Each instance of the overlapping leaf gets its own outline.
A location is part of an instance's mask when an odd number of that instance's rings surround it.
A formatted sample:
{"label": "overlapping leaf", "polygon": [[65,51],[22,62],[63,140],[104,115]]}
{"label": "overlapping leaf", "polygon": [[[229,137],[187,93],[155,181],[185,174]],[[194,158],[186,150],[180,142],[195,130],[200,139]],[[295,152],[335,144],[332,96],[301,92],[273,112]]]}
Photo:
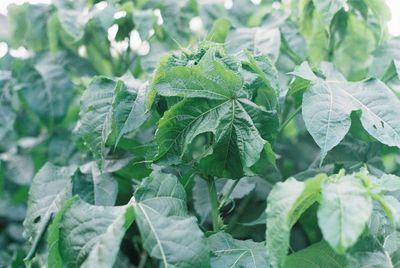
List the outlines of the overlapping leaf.
{"label": "overlapping leaf", "polygon": [[[148,118],[145,109],[146,85],[141,85],[137,80],[135,83],[128,81],[125,83],[121,80],[115,80],[104,77],[97,77],[91,83],[82,96],[80,116],[81,118],[81,124],[79,128],[79,133],[89,148],[97,159],[104,159],[106,143],[113,132],[117,138],[116,144],[123,135],[136,129]],[[133,89],[132,86],[138,86]]]}
{"label": "overlapping leaf", "polygon": [[186,196],[184,188],[180,184],[175,176],[164,174],[160,172],[153,172],[142,184],[137,190],[135,194],[136,201],[134,204],[136,219],[143,241],[143,245],[146,250],[151,256],[160,260],[164,267],[210,267],[209,252],[204,235],[197,225],[197,221],[194,217],[188,216],[186,204]]}
{"label": "overlapping leaf", "polygon": [[208,243],[212,252],[211,262],[211,266],[216,268],[221,267],[250,267],[254,268],[263,267],[267,267],[269,265],[264,243],[257,243],[253,241],[249,240],[245,240],[245,241],[233,239],[229,234],[221,232],[213,235],[208,238]]}
{"label": "overlapping leaf", "polygon": [[78,199],[71,204],[67,204],[64,211],[60,211],[51,227],[50,238],[49,242],[51,246],[49,258],[49,263],[57,267],[112,267],[117,257],[119,250],[119,246],[126,231],[132,223],[134,219],[133,209],[130,203],[124,206],[107,207],[91,205],[83,201]]}
{"label": "overlapping leaf", "polygon": [[206,133],[212,133],[214,138],[209,151],[199,159],[199,166],[209,174],[236,178],[240,178],[247,172],[246,170],[256,163],[267,140],[272,140],[277,130],[277,119],[275,110],[267,110],[245,98],[243,94],[241,77],[233,71],[226,68],[220,60],[215,56],[215,50],[209,49],[197,65],[172,67],[166,66],[160,66],[153,84],[158,93],[165,96],[182,96],[187,97],[168,110],[160,121],[156,135],[156,139],[159,146],[158,159],[165,160],[170,163],[176,163],[187,154],[187,148],[198,135]]}
{"label": "overlapping leaf", "polygon": [[76,167],[58,167],[48,162],[36,175],[33,180],[30,190],[29,197],[27,215],[24,224],[26,237],[32,241],[32,248],[29,258],[33,257],[34,252],[48,225],[53,216],[58,212],[63,205],[72,195],[72,177],[76,170]]}
{"label": "overlapping leaf", "polygon": [[354,245],[364,230],[367,223],[371,216],[372,210],[372,201],[367,191],[364,187],[362,181],[356,178],[352,175],[347,175],[334,182],[327,182],[322,185],[322,194],[321,205],[318,210],[318,222],[324,237],[331,247],[340,253],[344,253],[346,249]]}
{"label": "overlapping leaf", "polygon": [[267,218],[267,230],[266,234],[267,250],[269,254],[271,265],[274,267],[278,267],[282,264],[284,264],[289,245],[291,229],[303,212],[318,200],[321,184],[321,182],[327,177],[324,175],[319,175],[304,182],[301,182],[291,178],[281,183],[276,184],[272,191],[270,193],[267,201],[268,205],[266,210]]}
{"label": "overlapping leaf", "polygon": [[381,142],[390,146],[400,147],[400,114],[398,109],[392,109],[395,107],[400,107],[400,101],[386,85],[377,79],[371,79],[359,82],[349,82],[329,64],[322,64],[321,67],[326,79],[319,78],[303,63],[295,74],[312,82],[310,89],[303,95],[303,116],[307,129],[321,149],[321,159],[325,157],[327,152],[335,146],[342,140],[349,130],[351,123],[350,114],[352,111],[361,110],[361,122],[365,130],[372,136]]}

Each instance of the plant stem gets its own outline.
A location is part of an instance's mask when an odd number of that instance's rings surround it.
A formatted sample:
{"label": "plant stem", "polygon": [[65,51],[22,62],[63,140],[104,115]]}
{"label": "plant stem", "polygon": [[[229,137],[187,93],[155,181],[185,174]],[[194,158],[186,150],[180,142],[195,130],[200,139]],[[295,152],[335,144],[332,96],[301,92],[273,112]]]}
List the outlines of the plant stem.
{"label": "plant stem", "polygon": [[213,231],[218,231],[219,229],[219,209],[218,198],[215,183],[214,179],[212,176],[208,176],[206,179],[208,187],[209,196],[211,204],[212,212],[211,210],[212,216]]}
{"label": "plant stem", "polygon": [[220,203],[219,208],[222,208],[225,204],[236,187],[240,180],[238,179],[234,181],[234,182],[229,189]]}
{"label": "plant stem", "polygon": [[278,132],[281,132],[288,124],[301,110],[302,106],[300,105],[293,113],[288,116],[288,117],[282,124],[279,128]]}

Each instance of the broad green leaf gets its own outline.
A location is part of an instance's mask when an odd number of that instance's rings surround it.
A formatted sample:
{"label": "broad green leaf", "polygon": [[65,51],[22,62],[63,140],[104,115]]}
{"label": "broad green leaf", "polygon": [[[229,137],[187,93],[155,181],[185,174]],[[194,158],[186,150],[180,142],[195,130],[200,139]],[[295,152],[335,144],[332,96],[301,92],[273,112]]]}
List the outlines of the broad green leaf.
{"label": "broad green leaf", "polygon": [[355,16],[351,15],[347,22],[346,31],[347,33],[340,44],[339,48],[336,49],[333,56],[333,62],[341,72],[350,78],[359,80],[365,77],[366,70],[369,66],[372,59],[372,53],[375,49],[377,44],[374,34],[369,25],[359,19]]}
{"label": "broad green leaf", "polygon": [[337,268],[343,268],[348,267],[347,262],[345,257],[336,253],[325,241],[321,241],[310,246],[302,250],[292,254],[288,256],[285,263],[284,268],[290,268],[294,267],[299,268],[318,268],[322,267]]}
{"label": "broad green leaf", "polygon": [[[81,124],[79,128],[79,133],[95,157],[98,158],[104,159],[105,151],[105,145],[109,136],[112,131],[112,106],[115,97],[114,92],[116,91],[117,83],[110,79],[102,77],[99,77],[94,79],[84,93],[81,100],[81,108],[80,110]],[[118,87],[122,87],[121,83],[118,83]]]}
{"label": "broad green leaf", "polygon": [[81,167],[79,173],[76,173],[73,179],[73,194],[78,196],[83,200],[89,203],[94,205],[107,206],[113,206],[116,200],[118,191],[118,184],[114,177],[109,173],[100,170],[95,163],[91,162],[88,167],[89,170],[85,170],[86,167]]}
{"label": "broad green leaf", "polygon": [[57,9],[58,13],[58,18],[64,30],[75,40],[80,40],[83,36],[85,27],[91,16],[91,14],[85,11],[85,1],[79,0],[74,1],[68,0],[55,0],[54,3]]}
{"label": "broad green leaf", "polygon": [[[115,80],[104,77],[97,77],[91,83],[82,96],[80,114],[81,120],[81,124],[79,128],[79,133],[97,159],[104,159],[105,155],[105,150],[106,144],[111,134],[114,132],[118,142],[123,135],[140,127],[147,118],[144,105],[145,91],[146,87],[141,86],[135,90],[129,87],[134,84],[130,81],[126,84],[121,80]],[[137,82],[133,85],[137,86],[141,84]]]}
{"label": "broad green leaf", "polygon": [[[190,160],[194,157],[188,154],[188,146],[193,143],[197,136],[212,133],[213,138],[204,154],[195,158],[201,168],[208,174],[231,178],[239,178],[248,173],[248,169],[258,161],[265,144],[274,137],[277,129],[277,118],[274,110],[267,110],[242,97],[242,84],[240,76],[223,66],[222,62],[214,56],[215,51],[210,48],[198,64],[194,66],[165,68],[160,67],[154,85],[159,94],[167,96],[183,96],[188,97],[170,108],[159,122],[156,138],[159,148],[158,159],[167,163],[177,163],[181,158]],[[196,73],[200,75],[198,80],[196,77]],[[170,82],[164,83],[167,78]]]}
{"label": "broad green leaf", "polygon": [[212,28],[208,34],[206,39],[209,41],[219,43],[224,43],[229,32],[231,26],[231,22],[228,19],[224,18],[220,18],[216,20],[215,21]]}
{"label": "broad green leaf", "polygon": [[136,219],[143,241],[143,246],[152,257],[159,259],[164,267],[210,267],[209,251],[204,236],[197,225],[197,221],[194,217],[188,216],[186,204],[186,198],[184,189],[175,176],[157,171],[152,173],[135,192],[135,196],[136,200],[133,205],[135,210]]}
{"label": "broad green leaf", "polygon": [[117,94],[116,99],[116,105],[114,105],[115,112],[114,121],[115,122],[114,131],[118,134],[116,142],[116,146],[120,139],[125,135],[138,129],[146,120],[151,114],[146,110],[146,99],[148,96],[148,86],[149,86],[147,82],[144,83],[138,80],[134,79],[129,75],[121,77],[121,78],[127,87],[130,95],[135,96],[133,100],[129,97],[127,93]]}
{"label": "broad green leaf", "polygon": [[318,217],[318,223],[324,238],[333,249],[339,253],[344,253],[347,249],[355,244],[362,233],[371,216],[372,210],[372,201],[361,180],[351,175],[347,175],[332,181],[328,181],[322,184],[322,194],[321,203],[317,213]]}
{"label": "broad green leaf", "polygon": [[154,87],[160,95],[167,96],[178,96],[194,98],[205,98],[219,100],[226,100],[238,96],[239,92],[242,87],[242,81],[239,75],[229,69],[219,60],[215,56],[215,50],[210,49],[202,58],[197,65],[188,67],[186,66],[169,67],[166,62],[166,66],[161,65],[156,73],[153,83]]}
{"label": "broad green leaf", "polygon": [[267,139],[271,137],[269,131],[275,132],[276,126],[276,122],[275,113],[264,109],[245,99],[219,101],[204,99],[185,99],[175,105],[165,113],[160,122],[156,137],[159,147],[159,153],[158,158],[166,159],[171,163],[177,163],[179,159],[184,157],[188,147],[198,135],[209,132],[213,134],[215,139],[212,145],[212,153],[201,158],[199,164],[201,168],[211,175],[224,176],[231,178],[240,178],[246,173],[246,169],[255,164],[259,158]]}
{"label": "broad green leaf", "polygon": [[59,249],[60,230],[59,226],[62,219],[66,210],[73,204],[78,197],[75,196],[65,202],[65,203],[55,216],[51,224],[49,225],[48,230],[47,242],[48,244],[48,261],[47,263],[49,267],[59,268],[63,267],[63,261]]}
{"label": "broad green leaf", "polygon": [[45,50],[48,46],[47,41],[47,33],[46,29],[47,25],[47,18],[49,17],[50,9],[50,5],[41,4],[33,5],[25,3],[21,5],[12,4],[7,7],[8,11],[7,20],[8,18],[8,40],[11,47],[18,48],[22,46],[37,51]]}
{"label": "broad green leaf", "polygon": [[360,239],[357,244],[352,247],[346,255],[348,262],[348,267],[377,267],[388,268],[397,267],[393,265],[393,264],[389,254],[385,250],[380,242],[374,237],[369,235],[366,235]]}
{"label": "broad green leaf", "polygon": [[52,231],[59,231],[52,240],[54,247],[58,247],[58,249],[53,249],[49,252],[56,255],[49,255],[49,261],[51,260],[60,267],[112,267],[118,255],[120,244],[125,233],[134,220],[133,208],[131,202],[124,206],[107,207],[91,205],[83,201],[78,199],[60,215],[61,219],[57,217],[55,223],[52,227]]}
{"label": "broad green leaf", "polygon": [[264,243],[259,243],[249,240],[245,240],[245,241],[233,239],[229,234],[223,232],[219,232],[211,236],[207,239],[209,245],[212,253],[211,262],[211,266],[216,268],[221,267],[250,267],[254,268],[261,267],[268,267],[268,260],[266,252]]}
{"label": "broad green leaf", "polygon": [[259,56],[253,57],[248,51],[246,54],[248,62],[244,64],[246,71],[244,75],[245,79],[245,86],[251,93],[256,95],[255,100],[256,103],[265,107],[268,109],[276,109],[278,102],[278,97],[280,93],[280,84],[277,70],[274,65],[268,57],[264,56]]}
{"label": "broad green leaf", "polygon": [[275,28],[265,27],[245,28],[237,28],[231,31],[228,35],[226,39],[225,45],[228,52],[235,55],[240,58],[245,58],[244,51],[247,50],[251,51],[255,56],[264,55],[269,57],[275,62],[279,55],[280,43],[281,42],[279,29]]}
{"label": "broad green leaf", "polygon": [[390,174],[384,174],[378,179],[374,180],[374,182],[378,184],[380,186],[380,190],[386,192],[394,192],[400,190],[400,177]]}
{"label": "broad green leaf", "polygon": [[166,30],[166,34],[176,43],[181,44],[185,44],[192,33],[188,26],[192,17],[194,17],[195,12],[194,7],[190,0],[184,0],[177,2],[174,0],[165,0],[161,1],[160,12],[163,19],[163,26]]}
{"label": "broad green leaf", "polygon": [[21,74],[24,83],[21,93],[25,101],[31,110],[43,121],[51,127],[55,124],[60,122],[65,116],[74,95],[74,90],[72,82],[69,79],[66,72],[62,66],[60,66],[56,59],[49,55],[47,55],[34,64],[33,69],[24,69],[25,73]]}
{"label": "broad green leaf", "polygon": [[381,142],[387,145],[400,147],[400,124],[398,110],[392,107],[400,107],[400,101],[386,85],[379,80],[373,79],[357,82],[347,82],[342,75],[335,70],[332,65],[326,63],[322,64],[322,71],[326,78],[325,80],[311,76],[309,72],[306,76],[302,72],[295,72],[295,74],[305,79],[311,80],[311,87],[303,96],[303,105],[302,113],[307,129],[321,149],[321,162],[328,152],[342,140],[349,130],[351,122],[350,117],[351,112],[357,110],[362,110],[361,122],[365,130],[372,136]]}
{"label": "broad green leaf", "polygon": [[398,52],[400,48],[400,38],[392,38],[387,41],[381,44],[373,53],[374,59],[370,67],[369,75],[377,77],[384,79],[384,76],[393,61],[395,69],[398,77],[400,74],[400,53]]}
{"label": "broad green leaf", "polygon": [[24,222],[25,232],[26,237],[32,242],[32,246],[31,251],[27,258],[30,259],[34,254],[37,246],[45,232],[48,225],[52,218],[60,209],[63,205],[72,195],[72,177],[76,171],[76,167],[58,167],[48,162],[42,167],[33,179],[29,194],[27,215]]}
{"label": "broad green leaf", "polygon": [[329,27],[331,21],[334,16],[344,5],[345,1],[343,0],[313,0],[313,3],[315,7],[321,14],[326,27]]}
{"label": "broad green leaf", "polygon": [[278,182],[269,194],[267,201],[267,210],[266,208],[267,219],[266,223],[267,227],[266,233],[267,249],[272,267],[279,267],[283,265],[288,251],[291,229],[300,217],[303,212],[315,202],[316,202],[320,194],[320,183],[326,179],[326,175],[317,175],[316,177],[309,179],[304,182],[297,181],[293,178],[290,178],[283,182]]}

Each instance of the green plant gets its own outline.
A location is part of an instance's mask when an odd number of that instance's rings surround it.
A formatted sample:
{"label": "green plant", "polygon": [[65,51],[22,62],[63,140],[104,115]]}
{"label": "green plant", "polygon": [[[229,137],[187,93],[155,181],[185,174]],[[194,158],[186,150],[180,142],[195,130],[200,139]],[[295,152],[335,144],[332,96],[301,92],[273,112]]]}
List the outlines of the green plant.
{"label": "green plant", "polygon": [[[399,266],[400,184],[400,117],[399,82],[400,40],[388,35],[386,25],[391,13],[383,0],[314,0],[274,2],[266,0],[257,5],[245,0],[235,0],[229,9],[218,1],[185,0],[95,1],[54,0],[50,5],[11,5],[8,9],[8,35],[0,37],[12,49],[26,50],[26,57],[20,57],[12,50],[0,60],[0,267],[11,267],[242,267],[323,267],[395,267]],[[203,28],[194,25],[201,20]]]}

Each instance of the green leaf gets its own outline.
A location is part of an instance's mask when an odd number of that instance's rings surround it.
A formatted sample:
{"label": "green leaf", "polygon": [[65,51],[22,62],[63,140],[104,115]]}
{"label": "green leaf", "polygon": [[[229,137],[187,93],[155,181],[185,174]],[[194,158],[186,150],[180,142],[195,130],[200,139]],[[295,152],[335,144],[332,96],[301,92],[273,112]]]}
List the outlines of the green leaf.
{"label": "green leaf", "polygon": [[50,11],[50,5],[40,4],[33,5],[25,3],[21,5],[12,4],[7,7],[8,11],[7,17],[8,21],[9,30],[8,34],[11,47],[16,48],[23,46],[36,51],[41,51],[47,49],[48,44],[47,41],[47,21]]}
{"label": "green leaf", "polygon": [[335,14],[343,7],[344,3],[344,1],[340,0],[313,0],[313,3],[316,9],[320,12],[322,16],[321,16],[327,28],[328,27],[329,27],[331,21]]}
{"label": "green leaf", "polygon": [[362,110],[361,122],[365,130],[372,136],[381,142],[387,145],[400,147],[400,112],[392,107],[400,107],[400,101],[382,81],[371,79],[359,82],[347,82],[342,75],[335,70],[331,64],[325,63],[321,65],[323,74],[326,76],[326,80],[312,76],[310,72],[305,74],[303,71],[295,72],[296,75],[308,80],[312,82],[310,89],[304,93],[302,110],[303,116],[307,129],[321,149],[321,162],[328,152],[342,140],[349,130],[351,122],[350,115],[351,111]]}
{"label": "green leaf", "polygon": [[322,194],[321,203],[317,214],[319,227],[320,227],[324,238],[335,251],[339,253],[344,253],[347,249],[355,244],[362,233],[371,216],[372,210],[372,201],[361,180],[351,175],[347,175],[332,181],[327,181],[322,186]]}
{"label": "green leaf", "polygon": [[215,20],[212,28],[208,34],[206,39],[209,41],[219,43],[224,43],[231,27],[231,23],[228,19],[224,18],[220,18],[216,20]]}
{"label": "green leaf", "polygon": [[212,253],[211,262],[211,267],[251,267],[255,268],[260,267],[268,267],[267,256],[264,243],[259,243],[249,240],[245,240],[245,241],[233,239],[231,235],[223,232],[219,232],[211,236],[207,239]]}
{"label": "green leaf", "polygon": [[150,255],[155,258],[160,260],[165,267],[209,267],[209,251],[203,234],[197,225],[197,220],[193,217],[188,216],[186,205],[186,198],[184,189],[175,176],[168,174],[164,174],[158,171],[151,174],[135,192],[136,201],[134,204],[137,224],[143,240],[143,246]]}
{"label": "green leaf", "polygon": [[32,258],[39,243],[46,230],[48,225],[52,218],[60,209],[63,205],[72,195],[72,177],[76,171],[76,167],[58,167],[48,162],[42,167],[33,179],[29,194],[27,214],[24,223],[26,237],[32,242],[32,248],[26,259]]}
{"label": "green leaf", "polygon": [[378,77],[384,80],[384,76],[388,70],[392,62],[394,63],[395,71],[398,77],[400,74],[400,55],[398,52],[400,48],[400,38],[392,38],[387,41],[381,44],[373,53],[374,59],[371,65],[369,74],[372,76]]}
{"label": "green leaf", "polygon": [[239,75],[227,68],[221,61],[216,58],[214,49],[210,49],[202,58],[197,65],[191,66],[190,67],[184,66],[171,67],[161,65],[156,73],[153,83],[154,87],[160,95],[167,96],[177,96],[193,98],[205,98],[219,100],[226,100],[237,96],[242,86],[242,81]]}
{"label": "green leaf", "polygon": [[[61,214],[62,219],[58,219],[52,227],[52,231],[59,230],[58,239],[53,245],[58,248],[50,251],[53,255],[49,255],[49,260],[54,261],[58,260],[59,267],[112,267],[118,255],[120,244],[125,233],[134,220],[134,215],[131,202],[124,206],[107,207],[91,205],[83,201],[78,199]],[[62,264],[61,265],[59,256],[61,257]],[[57,237],[55,233],[55,242]]]}
{"label": "green leaf", "polygon": [[269,194],[267,201],[267,207],[266,211],[267,217],[267,229],[266,233],[267,249],[272,267],[279,267],[283,265],[288,251],[291,229],[300,217],[303,212],[319,199],[320,189],[321,182],[326,179],[326,175],[321,174],[304,182],[297,181],[293,178],[289,178],[284,182],[278,182]]}
{"label": "green leaf", "polygon": [[228,52],[235,55],[240,58],[245,58],[244,51],[248,50],[257,56],[262,55],[270,57],[275,63],[279,55],[280,44],[281,42],[279,29],[275,28],[271,28],[267,26],[263,27],[247,28],[237,28],[233,30],[229,33],[225,43],[226,48]]}
{"label": "green leaf", "polygon": [[[181,158],[191,162],[194,156],[188,155],[188,146],[193,143],[197,136],[212,133],[213,137],[209,144],[205,144],[206,152],[195,159],[199,164],[200,168],[208,174],[222,177],[239,178],[246,174],[253,174],[247,170],[258,161],[261,153],[267,141],[273,139],[277,130],[277,119],[275,111],[267,110],[240,96],[242,84],[240,76],[223,66],[221,62],[214,57],[214,50],[209,50],[197,66],[181,67],[173,67],[164,72],[164,68],[160,67],[154,86],[159,94],[167,96],[183,96],[188,97],[170,108],[159,122],[156,138],[159,148],[157,159],[170,164],[179,162]],[[168,83],[164,82],[168,78]]]}
{"label": "green leaf", "polygon": [[84,12],[85,8],[85,1],[79,0],[75,1],[65,0],[55,0],[54,3],[57,9],[58,13],[58,18],[64,30],[76,41],[82,38],[84,33],[84,29],[90,18],[91,14],[87,12]]}
{"label": "green leaf", "polygon": [[75,196],[65,202],[63,206],[58,212],[51,223],[48,228],[48,233],[47,240],[49,253],[48,254],[48,263],[47,263],[49,267],[59,268],[63,267],[63,263],[61,255],[59,249],[60,229],[59,227],[65,212],[73,203],[78,198]]}
{"label": "green leaf", "polygon": [[88,164],[88,171],[83,169],[87,167],[81,167],[81,172],[75,174],[73,182],[73,195],[77,194],[83,200],[89,203],[94,205],[107,206],[113,206],[116,200],[118,191],[118,184],[114,177],[109,173],[104,172],[100,171],[95,163],[92,162]]}
{"label": "green leaf", "polygon": [[379,241],[374,237],[370,235],[366,235],[360,239],[357,244],[352,247],[346,255],[348,260],[349,267],[383,267],[387,268],[396,267],[393,264],[389,255],[384,249]]}
{"label": "green leaf", "polygon": [[[80,114],[81,120],[81,124],[79,128],[79,133],[96,158],[104,160],[106,143],[113,132],[117,139],[115,146],[122,136],[140,127],[147,118],[145,111],[145,98],[146,86],[143,86],[137,81],[132,82],[130,78],[121,78],[128,82],[126,84],[121,80],[116,80],[104,77],[96,77],[90,84],[82,96]],[[130,88],[133,86],[137,88]]]}
{"label": "green leaf", "polygon": [[[375,39],[374,33],[369,25],[355,16],[351,14],[347,22],[346,31],[347,33],[341,42],[339,47],[335,51],[333,57],[333,61],[339,70],[348,77],[353,80],[359,80],[365,77],[366,70],[369,66],[372,59],[372,54],[377,45],[377,41]],[[356,47],[355,44],[359,44]]]}
{"label": "green leaf", "polygon": [[34,64],[33,69],[24,69],[23,77],[24,85],[21,91],[23,97],[28,106],[40,119],[51,127],[55,124],[61,122],[68,110],[74,94],[73,86],[67,75],[67,74],[63,67],[59,65],[56,58],[54,58],[50,55],[46,55],[40,59]]}
{"label": "green leaf", "polygon": [[348,267],[347,262],[345,257],[336,253],[325,241],[321,241],[310,246],[302,250],[292,254],[288,256],[285,263],[284,268],[289,268],[293,267],[300,268],[318,268],[322,267],[337,268],[343,268]]}

